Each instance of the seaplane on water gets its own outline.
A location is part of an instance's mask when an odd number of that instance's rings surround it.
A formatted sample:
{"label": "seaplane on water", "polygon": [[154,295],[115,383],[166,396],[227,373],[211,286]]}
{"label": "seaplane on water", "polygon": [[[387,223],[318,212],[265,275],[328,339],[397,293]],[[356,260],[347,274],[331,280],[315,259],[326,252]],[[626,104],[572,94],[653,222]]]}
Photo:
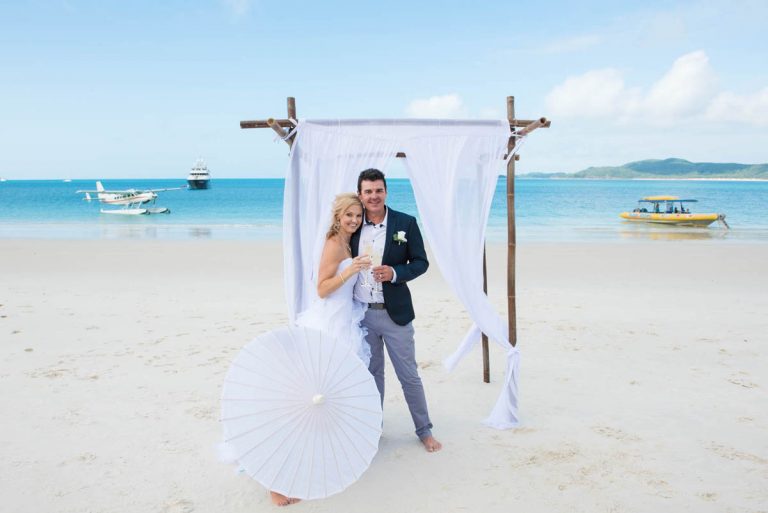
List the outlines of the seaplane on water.
{"label": "seaplane on water", "polygon": [[120,206],[124,208],[114,209],[101,209],[100,212],[106,214],[131,215],[144,215],[166,213],[170,213],[170,209],[166,207],[143,207],[144,204],[150,203],[154,204],[158,196],[156,193],[166,191],[183,189],[187,187],[139,190],[137,189],[115,190],[106,190],[100,181],[96,181],[96,190],[80,190],[75,192],[85,194],[84,201],[91,201],[94,199],[90,194],[96,194],[96,198],[101,204]]}

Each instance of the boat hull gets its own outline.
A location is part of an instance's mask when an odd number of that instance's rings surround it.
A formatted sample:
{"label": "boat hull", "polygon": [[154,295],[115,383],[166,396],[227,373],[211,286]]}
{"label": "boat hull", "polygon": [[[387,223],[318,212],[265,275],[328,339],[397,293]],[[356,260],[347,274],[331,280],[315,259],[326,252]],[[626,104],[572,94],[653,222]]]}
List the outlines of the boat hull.
{"label": "boat hull", "polygon": [[187,180],[188,185],[189,189],[196,190],[202,190],[210,188],[209,180]]}
{"label": "boat hull", "polygon": [[680,213],[656,213],[634,212],[623,212],[619,216],[628,221],[671,225],[688,226],[699,226],[703,227],[707,226],[719,218],[719,214],[711,213],[686,214]]}

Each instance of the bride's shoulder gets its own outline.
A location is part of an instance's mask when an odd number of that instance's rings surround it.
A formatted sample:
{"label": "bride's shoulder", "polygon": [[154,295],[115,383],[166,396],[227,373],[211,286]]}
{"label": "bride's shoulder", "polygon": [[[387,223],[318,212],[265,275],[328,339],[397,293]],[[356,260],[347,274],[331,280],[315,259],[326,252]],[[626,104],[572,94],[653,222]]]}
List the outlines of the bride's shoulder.
{"label": "bride's shoulder", "polygon": [[325,240],[321,259],[329,263],[333,262],[338,263],[344,260],[347,255],[346,254],[340,242],[335,238],[338,236],[333,236]]}

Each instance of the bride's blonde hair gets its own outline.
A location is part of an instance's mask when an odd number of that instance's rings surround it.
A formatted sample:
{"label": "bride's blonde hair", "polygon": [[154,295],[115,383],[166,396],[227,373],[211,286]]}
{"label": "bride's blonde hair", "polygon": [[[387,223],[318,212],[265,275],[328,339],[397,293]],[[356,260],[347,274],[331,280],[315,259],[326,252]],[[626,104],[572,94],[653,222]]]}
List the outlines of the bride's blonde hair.
{"label": "bride's blonde hair", "polygon": [[326,235],[326,241],[339,233],[341,228],[340,219],[344,212],[352,206],[357,205],[363,210],[363,204],[355,193],[343,193],[336,196],[332,206],[332,218],[330,227]]}

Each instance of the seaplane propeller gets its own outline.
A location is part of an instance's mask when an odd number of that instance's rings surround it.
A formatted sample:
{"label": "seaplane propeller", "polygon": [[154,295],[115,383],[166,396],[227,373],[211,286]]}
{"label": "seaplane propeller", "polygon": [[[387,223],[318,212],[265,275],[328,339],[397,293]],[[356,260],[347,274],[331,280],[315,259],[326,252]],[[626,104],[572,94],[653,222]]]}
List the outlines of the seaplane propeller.
{"label": "seaplane propeller", "polygon": [[718,214],[718,216],[717,220],[725,229],[729,230],[730,228],[728,224],[725,220],[725,214]]}

